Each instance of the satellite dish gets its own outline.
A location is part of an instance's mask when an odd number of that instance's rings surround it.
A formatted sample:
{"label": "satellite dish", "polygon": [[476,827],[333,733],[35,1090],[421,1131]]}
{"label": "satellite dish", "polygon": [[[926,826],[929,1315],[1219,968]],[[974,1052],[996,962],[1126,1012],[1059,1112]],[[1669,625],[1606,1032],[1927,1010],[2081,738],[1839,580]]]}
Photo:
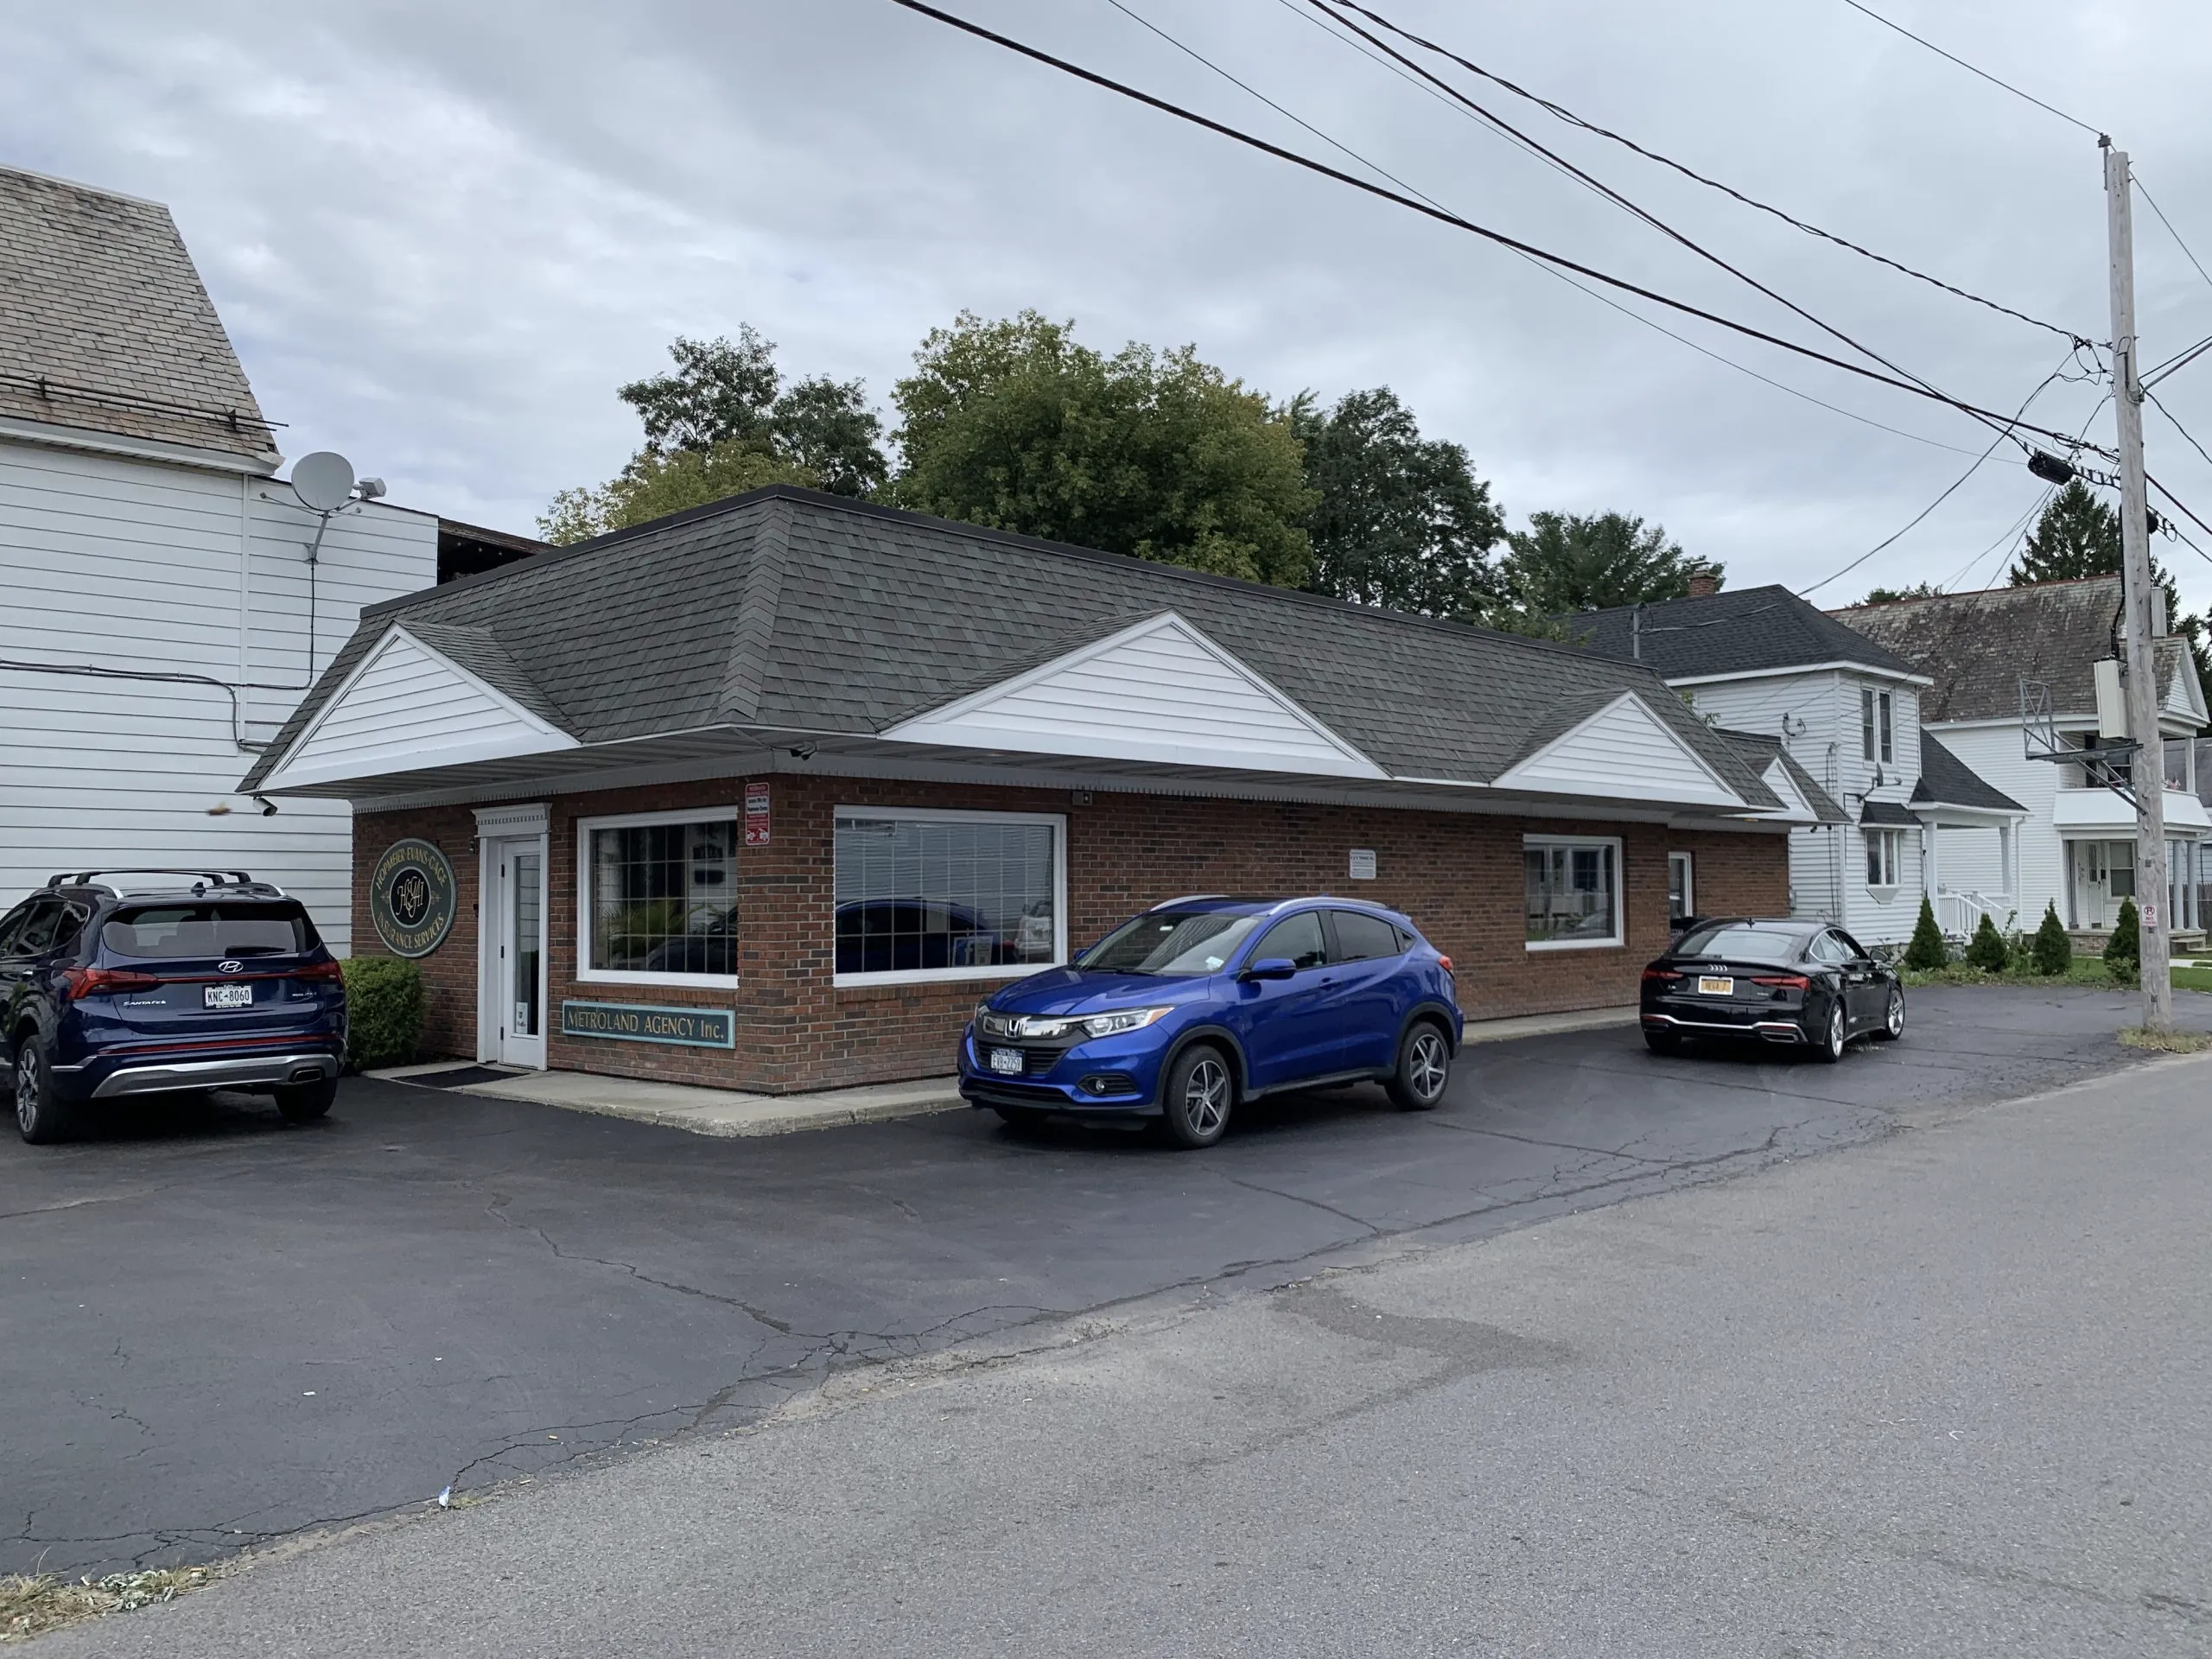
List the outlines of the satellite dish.
{"label": "satellite dish", "polygon": [[352,465],[345,457],[334,452],[323,451],[306,454],[295,463],[290,482],[303,505],[320,512],[334,512],[350,502],[356,479]]}

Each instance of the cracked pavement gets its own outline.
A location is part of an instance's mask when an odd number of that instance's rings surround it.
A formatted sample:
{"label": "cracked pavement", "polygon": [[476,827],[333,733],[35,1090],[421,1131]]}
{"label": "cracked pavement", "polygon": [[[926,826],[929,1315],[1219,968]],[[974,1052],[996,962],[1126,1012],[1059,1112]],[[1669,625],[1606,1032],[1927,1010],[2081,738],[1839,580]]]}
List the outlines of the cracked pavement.
{"label": "cracked pavement", "polygon": [[[2111,1037],[2133,1003],[2119,993],[1952,990],[1916,993],[1909,1040],[1822,1068],[1770,1052],[1656,1061],[1630,1029],[1535,1039],[1470,1049],[1440,1111],[1402,1116],[1365,1088],[1268,1103],[1211,1154],[1174,1154],[1116,1132],[1012,1135],[982,1115],[957,1114],[755,1141],[726,1141],[561,1109],[352,1079],[327,1123],[294,1130],[253,1102],[118,1113],[92,1138],[54,1149],[0,1145],[0,1386],[10,1409],[0,1465],[0,1570],[81,1573],[213,1560],[302,1534],[545,1477],[625,1451],[755,1423],[837,1373],[988,1341],[1019,1348],[1023,1332],[1173,1292],[1276,1286],[1408,1234],[1447,1243],[1883,1137],[1898,1126],[2136,1063]],[[2212,999],[2183,998],[2194,1022],[2212,1027]]]}

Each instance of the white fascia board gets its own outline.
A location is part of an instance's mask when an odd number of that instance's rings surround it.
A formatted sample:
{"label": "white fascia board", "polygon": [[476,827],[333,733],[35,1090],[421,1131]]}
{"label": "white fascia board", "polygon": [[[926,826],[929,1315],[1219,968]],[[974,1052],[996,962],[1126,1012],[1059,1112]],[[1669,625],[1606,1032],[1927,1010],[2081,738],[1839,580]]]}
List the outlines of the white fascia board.
{"label": "white fascia board", "polygon": [[[1170,609],[951,702],[901,721],[880,734],[885,741],[989,750],[1386,780],[1389,774],[1299,703],[1178,613]],[[1062,733],[1034,714],[1018,721],[1002,712],[1026,694],[1153,637],[1177,635],[1181,644],[1241,684],[1268,709],[1281,736],[1308,745],[1303,756],[1242,749],[1228,735],[1192,741],[1198,710],[1182,712],[1171,721],[1137,715],[1111,723],[1116,730],[1079,729],[1073,722]]]}
{"label": "white fascia board", "polygon": [[1783,677],[1831,671],[1854,673],[1916,685],[1933,685],[1933,677],[1918,673],[1903,673],[1864,664],[1839,660],[1716,674],[1665,677],[1668,685],[1688,686]]}
{"label": "white fascia board", "polygon": [[[517,758],[580,747],[576,739],[524,708],[506,695],[426,644],[399,624],[393,624],[350,673],[286,753],[301,756],[312,747],[315,736],[343,706],[349,693],[401,642],[428,656],[471,690],[494,702],[512,722],[503,730],[441,747],[425,759],[424,769]],[[281,763],[263,783],[259,793],[272,794],[360,777],[391,775],[395,770],[387,765],[365,774],[358,760],[319,764],[310,761]]]}
{"label": "white fascia board", "polygon": [[[1604,799],[1664,802],[1676,804],[1749,808],[1749,804],[1700,755],[1675,734],[1637,692],[1624,691],[1491,781],[1493,788]],[[1612,720],[1626,707],[1633,707],[1656,735],[1663,739],[1678,759],[1688,761],[1709,788],[1709,794],[1694,795],[1624,787],[1618,772],[1577,778],[1570,785],[1539,781],[1540,770],[1568,752],[1592,728]]]}
{"label": "white fascia board", "polygon": [[2031,815],[2024,810],[1971,806],[1948,803],[1908,803],[1907,809],[1925,823],[1942,824],[1955,819],[1966,821],[1955,828],[2018,822]]}
{"label": "white fascia board", "polygon": [[260,477],[272,476],[285,458],[273,451],[251,454],[0,416],[0,438],[47,447],[108,454],[175,466],[184,466]]}
{"label": "white fascia board", "polygon": [[1817,816],[1789,776],[1778,755],[1762,773],[1762,780],[1784,804],[1781,810],[1758,811],[1748,815],[1761,820],[1810,825],[1818,823]]}

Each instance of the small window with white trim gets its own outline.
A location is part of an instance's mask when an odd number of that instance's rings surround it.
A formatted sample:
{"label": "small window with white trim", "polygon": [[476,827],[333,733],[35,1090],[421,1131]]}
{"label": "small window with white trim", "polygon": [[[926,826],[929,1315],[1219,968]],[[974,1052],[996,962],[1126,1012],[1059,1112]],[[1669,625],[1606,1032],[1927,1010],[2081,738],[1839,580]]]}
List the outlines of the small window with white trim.
{"label": "small window with white trim", "polygon": [[1530,950],[1619,946],[1623,942],[1619,893],[1621,842],[1609,837],[1529,836],[1524,838],[1525,947]]}
{"label": "small window with white trim", "polygon": [[1694,855],[1686,851],[1673,851],[1669,854],[1669,922],[1678,928],[1695,915]]}
{"label": "small window with white trim", "polygon": [[1899,885],[1898,873],[1902,864],[1904,831],[1895,829],[1871,829],[1864,831],[1866,858],[1866,885],[1873,890],[1893,889]]}
{"label": "small window with white trim", "polygon": [[737,813],[731,809],[654,813],[578,820],[578,979],[587,982],[729,988],[737,984]]}
{"label": "small window with white trim", "polygon": [[841,984],[1014,977],[1066,961],[1065,819],[1055,815],[839,808],[835,818],[835,982]]}

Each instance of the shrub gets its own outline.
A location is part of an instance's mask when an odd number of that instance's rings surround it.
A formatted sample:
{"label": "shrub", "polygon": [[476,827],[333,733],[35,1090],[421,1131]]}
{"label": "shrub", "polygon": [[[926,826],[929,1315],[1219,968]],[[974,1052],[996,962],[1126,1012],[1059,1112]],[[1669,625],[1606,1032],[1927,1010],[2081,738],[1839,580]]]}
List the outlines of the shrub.
{"label": "shrub", "polygon": [[1948,964],[1948,950],[1934,915],[1930,901],[1923,895],[1918,919],[1905,954],[1904,966],[1916,971],[1937,971]]}
{"label": "shrub", "polygon": [[2124,899],[2105,953],[2105,962],[2113,979],[2123,984],[2139,982],[2140,944],[2139,912],[2132,897]]}
{"label": "shrub", "polygon": [[2047,904],[2046,913],[2034,937],[2032,947],[2033,965],[2037,973],[2049,976],[2064,973],[2071,966],[2073,952],[2069,936],[2057,917],[2054,902]]}
{"label": "shrub", "polygon": [[2000,973],[2006,967],[2008,954],[2005,942],[1988,915],[1985,912],[1966,950],[1966,962],[1986,973]]}
{"label": "shrub", "polygon": [[413,961],[393,957],[355,957],[342,964],[349,1012],[348,1067],[356,1071],[410,1063],[416,1054],[427,1012],[427,997],[420,966]]}

